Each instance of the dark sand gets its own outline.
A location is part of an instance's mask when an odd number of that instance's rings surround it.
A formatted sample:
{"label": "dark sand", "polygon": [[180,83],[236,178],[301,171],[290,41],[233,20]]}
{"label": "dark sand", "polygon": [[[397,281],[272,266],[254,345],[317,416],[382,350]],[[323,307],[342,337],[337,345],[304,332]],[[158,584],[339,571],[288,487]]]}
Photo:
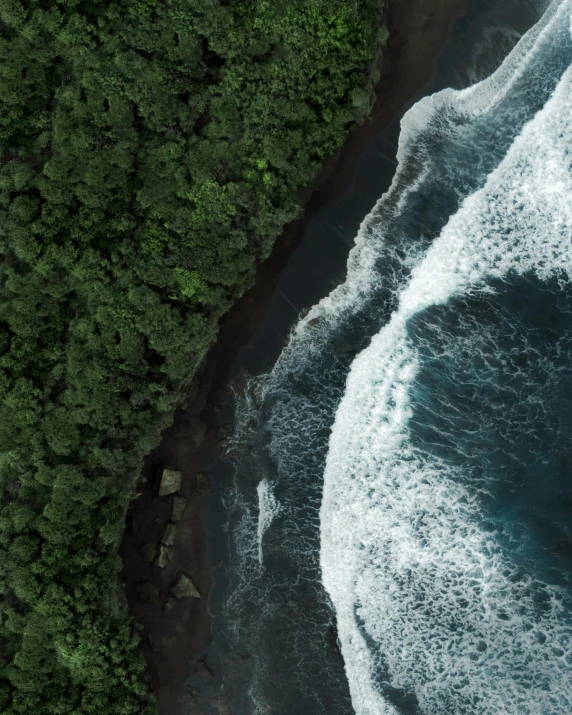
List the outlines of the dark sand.
{"label": "dark sand", "polygon": [[[196,488],[196,475],[211,458],[225,434],[218,425],[216,408],[224,397],[230,370],[238,354],[253,336],[265,316],[276,290],[279,279],[312,217],[324,207],[339,200],[350,187],[356,166],[372,139],[406,110],[431,79],[435,61],[449,34],[452,24],[470,6],[470,0],[393,0],[386,21],[390,30],[390,41],[384,51],[382,73],[371,118],[354,129],[337,155],[328,161],[314,181],[300,196],[305,209],[302,218],[285,229],[268,261],[259,269],[255,286],[239,301],[222,322],[218,342],[207,359],[203,373],[197,380],[187,408],[178,414],[172,427],[165,431],[160,445],[147,459],[143,469],[141,495],[130,505],[126,533],[120,551],[124,566],[123,574],[130,612],[144,627],[143,651],[148,667],[149,686],[157,698],[160,715],[184,715],[202,712],[197,700],[186,694],[185,683],[191,676],[208,681],[212,675],[203,663],[195,664],[210,642],[210,619],[207,607],[211,576],[206,554],[203,496]],[[183,471],[181,494],[187,498],[187,507],[178,529],[171,562],[163,569],[150,564],[141,553],[144,542],[159,540],[170,515],[171,497],[153,498],[157,488],[156,470],[163,463]],[[163,613],[164,603],[170,588],[182,572],[190,575],[201,594],[201,599],[183,598],[172,611]],[[150,581],[159,588],[160,602],[153,604],[140,603],[136,596],[138,581]],[[332,288],[332,275],[310,300],[310,305]],[[365,197],[362,219],[372,206],[375,197]],[[277,356],[281,343],[280,335],[272,356]],[[298,306],[294,306],[291,320],[295,319]],[[221,708],[218,712],[230,715],[227,709]]]}

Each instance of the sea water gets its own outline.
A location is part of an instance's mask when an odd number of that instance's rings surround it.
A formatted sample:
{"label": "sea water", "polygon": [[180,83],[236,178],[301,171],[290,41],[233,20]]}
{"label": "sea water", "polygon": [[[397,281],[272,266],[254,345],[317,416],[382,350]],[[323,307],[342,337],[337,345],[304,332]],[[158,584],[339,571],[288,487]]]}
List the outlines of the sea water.
{"label": "sea water", "polygon": [[271,373],[254,378],[238,394],[234,447],[239,453],[233,487],[224,496],[230,534],[230,559],[217,627],[242,665],[222,687],[237,713],[399,715],[569,714],[572,710],[572,133],[572,0],[542,6],[542,16],[489,77],[462,91],[447,89],[419,101],[402,120],[395,180],[363,223],[349,258],[347,280],[300,319]]}

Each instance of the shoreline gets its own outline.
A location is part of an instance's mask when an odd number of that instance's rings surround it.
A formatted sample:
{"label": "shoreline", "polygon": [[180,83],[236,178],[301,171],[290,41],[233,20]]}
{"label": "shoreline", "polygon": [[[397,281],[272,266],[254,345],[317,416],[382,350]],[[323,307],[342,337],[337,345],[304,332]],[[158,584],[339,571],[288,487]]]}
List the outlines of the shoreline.
{"label": "shoreline", "polygon": [[[142,650],[147,663],[148,685],[156,697],[160,715],[179,715],[204,712],[197,699],[188,694],[185,706],[180,701],[186,692],[185,683],[191,675],[207,683],[212,680],[213,673],[200,658],[210,642],[210,618],[207,602],[211,584],[211,570],[207,560],[203,492],[196,490],[196,476],[211,458],[224,438],[224,429],[217,425],[217,411],[227,388],[229,371],[241,349],[248,343],[265,317],[282,273],[311,220],[322,208],[339,200],[351,185],[356,167],[371,140],[407,109],[433,77],[435,62],[449,35],[452,25],[471,5],[471,0],[444,0],[432,5],[426,0],[412,0],[407,7],[389,7],[387,21],[390,32],[389,42],[383,53],[383,63],[374,106],[369,118],[353,129],[338,152],[327,161],[311,183],[299,196],[303,210],[300,218],[285,228],[267,261],[258,268],[255,285],[242,297],[222,320],[218,337],[191,389],[187,407],[178,413],[172,426],[163,433],[161,443],[145,460],[139,496],[130,505],[126,532],[119,552],[124,564],[122,575],[130,612],[144,627]],[[170,497],[153,498],[157,468],[166,464],[182,471],[181,492],[188,502],[178,529],[171,562],[162,570],[146,561],[140,550],[146,542],[158,540],[170,515]],[[201,599],[186,599],[166,614],[163,610],[166,594],[181,572],[191,576],[201,595]],[[137,582],[152,582],[158,590],[158,602],[144,603],[137,596]],[[213,712],[230,713],[222,704],[211,700]]]}

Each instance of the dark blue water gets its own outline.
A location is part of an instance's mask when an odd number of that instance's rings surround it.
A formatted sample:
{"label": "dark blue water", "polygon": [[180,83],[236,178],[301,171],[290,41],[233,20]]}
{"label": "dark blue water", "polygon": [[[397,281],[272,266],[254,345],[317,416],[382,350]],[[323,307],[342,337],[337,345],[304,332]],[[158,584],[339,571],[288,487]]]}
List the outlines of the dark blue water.
{"label": "dark blue water", "polygon": [[[555,611],[566,608],[570,569],[570,494],[566,484],[570,443],[569,379],[570,298],[560,279],[530,274],[490,279],[487,291],[459,295],[415,313],[408,321],[409,348],[419,364],[408,391],[408,452],[384,452],[382,422],[401,410],[393,397],[382,417],[375,396],[385,374],[362,384],[363,395],[354,396],[347,378],[355,359],[399,310],[401,293],[450,218],[461,212],[464,199],[485,187],[526,124],[546,105],[572,59],[570,32],[563,22],[510,67],[481,95],[442,94],[407,118],[400,141],[399,170],[391,188],[361,228],[344,285],[300,322],[271,372],[236,387],[234,462],[212,464],[211,476],[220,489],[228,526],[228,544],[211,543],[211,561],[217,565],[211,603],[214,643],[209,657],[223,672],[222,692],[236,714],[340,714],[559,713],[570,712],[568,698],[558,692],[570,669]],[[385,169],[377,174],[371,160],[362,162],[367,190],[320,215],[293,259],[265,323],[234,366],[232,375],[269,369],[298,311],[319,299],[345,272],[340,268],[356,229],[356,221],[389,186],[394,165],[391,154],[397,134],[395,126],[372,144]],[[491,73],[540,12],[530,2],[477,2],[455,28],[431,89],[462,87]],[[488,680],[514,704],[506,707],[477,686]],[[537,643],[541,666],[523,647]],[[411,476],[420,465],[429,471],[419,484]],[[394,522],[386,522],[388,505],[395,496]],[[342,397],[342,413],[330,442],[331,430]],[[518,637],[511,636],[511,618],[519,620]],[[442,502],[426,501],[432,491],[444,497]],[[438,537],[448,538],[449,549],[442,548]]]}

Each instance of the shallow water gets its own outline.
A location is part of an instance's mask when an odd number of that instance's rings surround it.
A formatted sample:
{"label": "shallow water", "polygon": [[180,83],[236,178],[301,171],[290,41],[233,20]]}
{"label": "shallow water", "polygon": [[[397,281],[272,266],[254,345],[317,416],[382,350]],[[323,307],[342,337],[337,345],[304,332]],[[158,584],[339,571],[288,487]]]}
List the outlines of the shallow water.
{"label": "shallow water", "polygon": [[[456,29],[441,59],[440,86],[465,86],[493,72],[489,79],[462,91],[448,89],[418,102],[401,123],[397,169],[391,185],[362,224],[348,261],[346,281],[311,309],[296,326],[272,370],[253,379],[236,397],[234,485],[222,491],[230,537],[212,599],[214,648],[227,676],[222,689],[236,713],[364,714],[569,713],[572,675],[571,635],[572,498],[567,481],[572,454],[569,356],[572,334],[572,295],[568,286],[572,262],[572,38],[570,32],[571,0],[552,4],[532,31],[520,37],[541,11],[529,3],[476,3]],[[234,369],[263,367],[275,346],[263,334],[280,324],[271,317]]]}

